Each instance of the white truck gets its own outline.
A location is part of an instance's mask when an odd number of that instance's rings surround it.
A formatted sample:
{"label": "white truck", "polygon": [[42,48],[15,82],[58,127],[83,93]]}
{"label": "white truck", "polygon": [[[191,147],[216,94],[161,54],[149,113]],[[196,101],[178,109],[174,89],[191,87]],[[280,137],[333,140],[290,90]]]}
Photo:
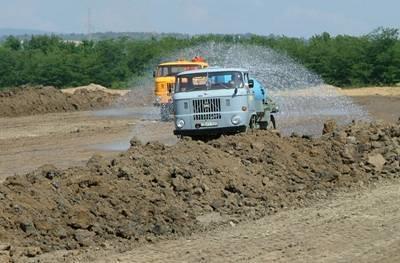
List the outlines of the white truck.
{"label": "white truck", "polygon": [[[275,127],[275,117],[272,115],[279,110],[274,103],[265,96],[256,96],[259,91],[255,92],[254,80],[250,78],[248,70],[237,68],[208,68],[183,72],[177,75],[175,89],[173,97],[175,127],[174,134],[178,136],[203,137],[214,137],[223,134],[229,134],[247,131],[249,129],[267,129],[270,123]],[[261,94],[266,94],[264,87],[259,84],[256,88],[261,90]]]}

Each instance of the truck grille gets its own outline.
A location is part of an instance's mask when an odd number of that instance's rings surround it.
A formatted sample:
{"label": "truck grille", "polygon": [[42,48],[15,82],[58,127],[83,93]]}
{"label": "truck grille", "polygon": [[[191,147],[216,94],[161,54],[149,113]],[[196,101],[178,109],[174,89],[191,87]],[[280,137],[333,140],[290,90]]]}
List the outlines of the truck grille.
{"label": "truck grille", "polygon": [[193,100],[193,106],[194,120],[210,120],[221,119],[221,104],[220,99],[213,98],[211,99],[205,99]]}

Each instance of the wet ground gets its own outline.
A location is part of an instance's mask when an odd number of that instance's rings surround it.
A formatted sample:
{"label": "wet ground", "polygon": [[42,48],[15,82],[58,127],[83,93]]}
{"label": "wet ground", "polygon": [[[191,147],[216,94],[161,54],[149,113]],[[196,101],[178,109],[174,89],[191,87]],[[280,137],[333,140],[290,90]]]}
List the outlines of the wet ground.
{"label": "wet ground", "polygon": [[[26,173],[42,165],[50,163],[62,168],[84,164],[94,154],[101,154],[107,157],[111,157],[128,148],[130,139],[135,136],[144,142],[151,141],[159,141],[165,144],[174,144],[177,140],[173,133],[173,122],[159,122],[159,108],[145,106],[141,107],[120,108],[97,111],[46,114],[23,117],[0,118],[0,181],[10,175]],[[370,95],[350,94],[353,101],[367,112],[371,118],[391,122],[397,120],[400,115],[400,95],[398,94]],[[351,120],[352,116],[346,117],[346,113],[340,112],[335,116],[332,112],[325,114],[321,111],[316,110],[314,114],[308,114],[278,117],[278,127],[284,134],[288,135],[293,131],[301,133],[316,134],[321,131],[324,120],[331,118],[341,118],[347,121]]]}
{"label": "wet ground", "polygon": [[92,112],[55,113],[22,117],[0,118],[0,180],[4,180],[7,176],[26,173],[42,165],[50,163],[60,168],[65,168],[84,164],[94,154],[101,154],[107,157],[111,157],[119,152],[127,149],[131,138],[135,135],[144,142],[152,140],[156,140],[168,144],[173,144],[177,140],[172,134],[172,123],[163,123],[158,121],[147,112],[154,109],[145,108],[135,109],[131,108],[123,110],[109,110]]}

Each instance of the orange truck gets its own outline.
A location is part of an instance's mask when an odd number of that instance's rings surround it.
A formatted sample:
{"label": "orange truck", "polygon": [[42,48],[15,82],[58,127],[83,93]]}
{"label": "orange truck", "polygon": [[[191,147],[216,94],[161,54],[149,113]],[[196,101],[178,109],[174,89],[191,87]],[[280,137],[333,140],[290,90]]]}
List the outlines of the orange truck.
{"label": "orange truck", "polygon": [[176,75],[184,71],[190,70],[201,69],[208,67],[207,62],[202,57],[196,56],[191,61],[185,60],[181,60],[166,62],[159,64],[153,74],[155,81],[155,87],[154,91],[155,95],[155,99],[154,104],[163,107],[172,103],[172,95],[174,88]]}

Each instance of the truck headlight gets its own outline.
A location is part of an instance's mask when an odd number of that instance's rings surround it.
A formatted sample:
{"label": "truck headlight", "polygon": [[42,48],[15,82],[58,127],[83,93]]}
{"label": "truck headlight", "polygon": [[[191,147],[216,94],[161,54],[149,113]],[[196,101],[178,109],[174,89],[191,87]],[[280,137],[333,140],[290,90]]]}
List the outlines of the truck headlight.
{"label": "truck headlight", "polygon": [[176,125],[179,129],[180,128],[184,127],[185,123],[184,120],[180,119],[177,119],[176,121]]}
{"label": "truck headlight", "polygon": [[233,125],[237,125],[240,124],[241,120],[240,116],[235,115],[235,116],[232,117],[231,121]]}

